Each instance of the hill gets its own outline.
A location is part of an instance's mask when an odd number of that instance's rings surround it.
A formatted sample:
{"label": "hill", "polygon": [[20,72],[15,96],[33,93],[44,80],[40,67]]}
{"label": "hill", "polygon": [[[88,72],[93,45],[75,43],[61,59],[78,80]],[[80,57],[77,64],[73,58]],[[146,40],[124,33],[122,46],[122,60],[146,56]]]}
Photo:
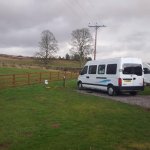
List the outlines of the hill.
{"label": "hill", "polygon": [[[34,57],[19,56],[9,55],[4,54],[0,54],[0,67],[8,67],[25,68],[43,68],[43,65],[39,64]],[[80,65],[78,61],[71,60],[59,59],[54,59],[56,58],[52,59],[50,63],[48,64],[48,68],[51,69],[57,69],[61,70],[59,69],[70,68],[80,68]]]}

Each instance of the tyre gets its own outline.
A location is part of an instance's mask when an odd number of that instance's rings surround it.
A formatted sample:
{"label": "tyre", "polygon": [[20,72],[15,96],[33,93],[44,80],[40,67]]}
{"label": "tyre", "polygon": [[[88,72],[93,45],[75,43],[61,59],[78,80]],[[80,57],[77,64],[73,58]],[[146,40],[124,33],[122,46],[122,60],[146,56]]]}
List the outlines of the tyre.
{"label": "tyre", "polygon": [[108,86],[107,91],[109,96],[113,96],[115,93],[114,87],[112,86]]}
{"label": "tyre", "polygon": [[82,90],[83,89],[82,82],[79,82],[78,85],[78,90]]}
{"label": "tyre", "polygon": [[120,95],[121,93],[121,92],[117,90],[118,91],[115,91],[116,96],[117,95]]}
{"label": "tyre", "polygon": [[130,95],[134,96],[138,94],[137,93],[136,91],[132,91],[131,90]]}

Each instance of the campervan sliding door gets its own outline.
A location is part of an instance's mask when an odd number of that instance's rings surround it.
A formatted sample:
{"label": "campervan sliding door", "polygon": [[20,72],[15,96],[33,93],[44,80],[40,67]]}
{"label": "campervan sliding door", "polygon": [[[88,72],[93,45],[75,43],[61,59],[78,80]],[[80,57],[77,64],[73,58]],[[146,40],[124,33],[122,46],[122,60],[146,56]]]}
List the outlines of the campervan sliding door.
{"label": "campervan sliding door", "polygon": [[100,64],[99,66],[98,64],[98,69],[96,79],[96,83],[98,84],[98,88],[102,90],[106,90],[107,89],[106,86],[106,79],[107,81],[106,74],[106,70],[105,72],[106,68],[106,65],[104,64]]}

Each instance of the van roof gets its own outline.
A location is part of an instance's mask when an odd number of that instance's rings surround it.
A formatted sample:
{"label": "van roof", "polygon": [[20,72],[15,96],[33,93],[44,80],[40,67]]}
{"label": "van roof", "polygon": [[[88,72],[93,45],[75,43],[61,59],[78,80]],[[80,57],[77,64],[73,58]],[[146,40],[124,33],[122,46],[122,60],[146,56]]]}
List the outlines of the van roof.
{"label": "van roof", "polygon": [[140,62],[141,64],[142,60],[139,58],[131,57],[119,57],[115,58],[103,59],[96,60],[92,60],[87,62],[86,65],[91,64],[104,63],[109,63],[113,62],[111,63],[115,62],[124,61],[125,62],[126,61],[133,62],[134,64],[134,60],[136,62]]}

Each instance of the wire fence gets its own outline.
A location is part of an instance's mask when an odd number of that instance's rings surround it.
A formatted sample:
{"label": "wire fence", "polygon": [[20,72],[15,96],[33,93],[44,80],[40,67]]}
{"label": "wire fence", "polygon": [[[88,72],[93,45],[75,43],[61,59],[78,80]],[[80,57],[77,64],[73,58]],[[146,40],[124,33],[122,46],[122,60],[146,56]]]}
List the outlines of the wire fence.
{"label": "wire fence", "polygon": [[0,75],[0,89],[11,87],[17,87],[25,85],[29,85],[36,84],[44,83],[45,80],[50,81],[48,82],[55,81],[60,81],[66,79],[64,80],[72,79],[76,79],[78,75],[78,73],[72,72],[56,72],[52,71],[54,72],[46,72],[34,73],[18,74],[12,74],[4,75]]}

